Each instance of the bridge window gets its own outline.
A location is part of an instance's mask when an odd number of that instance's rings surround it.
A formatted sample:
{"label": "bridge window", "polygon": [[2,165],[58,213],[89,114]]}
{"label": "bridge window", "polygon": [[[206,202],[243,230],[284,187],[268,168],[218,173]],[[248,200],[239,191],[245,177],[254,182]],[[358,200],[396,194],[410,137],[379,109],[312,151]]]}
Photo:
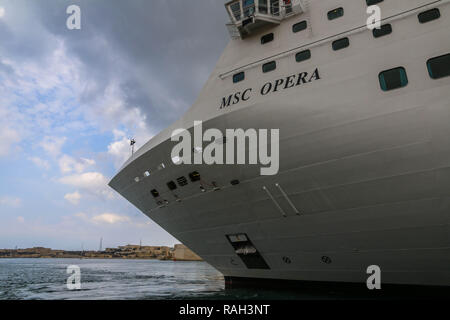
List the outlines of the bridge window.
{"label": "bridge window", "polygon": [[396,68],[384,71],[379,74],[379,80],[381,88],[384,91],[388,91],[404,87],[408,84],[408,80],[405,68],[401,67],[397,67],[399,68]]}
{"label": "bridge window", "polygon": [[245,74],[244,72],[240,72],[238,73],[233,75],[233,83],[237,83],[244,80],[245,78]]}
{"label": "bridge window", "polygon": [[241,12],[240,3],[238,2],[231,4],[230,7],[234,17],[238,22],[241,18]]}
{"label": "bridge window", "polygon": [[270,34],[267,34],[261,37],[261,44],[263,45],[270,42],[274,40],[274,34],[272,33],[268,33]]}
{"label": "bridge window", "polygon": [[349,38],[343,38],[338,40],[337,40],[332,43],[332,46],[333,50],[337,51],[345,48],[349,47]]}
{"label": "bridge window", "polygon": [[381,28],[377,29],[378,28],[373,29],[373,36],[376,38],[382,37],[383,36],[388,35],[392,33],[392,28],[391,24],[384,24],[386,25],[382,25]]}
{"label": "bridge window", "polygon": [[344,14],[344,9],[342,7],[329,11],[327,15],[329,20],[333,20],[342,17]]}
{"label": "bridge window", "polygon": [[311,51],[309,50],[303,50],[305,51],[298,52],[296,55],[296,60],[297,62],[301,62],[307,60],[311,58]]}
{"label": "bridge window", "polygon": [[258,0],[259,6],[259,12],[265,14],[269,13],[268,12],[267,4],[267,0]]}
{"label": "bridge window", "polygon": [[307,27],[307,21],[302,21],[298,23],[297,23],[292,26],[292,31],[295,33],[305,30]]}
{"label": "bridge window", "polygon": [[263,64],[262,69],[263,73],[271,72],[272,71],[276,69],[276,61],[273,61],[269,62],[265,64]]}
{"label": "bridge window", "polygon": [[440,18],[440,12],[438,8],[436,8],[420,13],[418,16],[419,22],[422,23],[426,23],[436,19]]}
{"label": "bridge window", "polygon": [[366,0],[367,5],[369,6],[377,4],[384,1],[385,0]]}
{"label": "bridge window", "polygon": [[433,58],[427,61],[427,65],[430,77],[433,79],[437,79],[445,77],[450,76],[450,53],[445,55]]}

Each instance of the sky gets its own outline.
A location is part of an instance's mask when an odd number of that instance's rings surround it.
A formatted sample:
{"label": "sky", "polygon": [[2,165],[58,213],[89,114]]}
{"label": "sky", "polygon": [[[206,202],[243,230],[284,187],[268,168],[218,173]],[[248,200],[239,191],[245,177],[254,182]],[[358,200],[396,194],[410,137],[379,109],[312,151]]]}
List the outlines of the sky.
{"label": "sky", "polygon": [[[161,130],[182,116],[195,100],[229,40],[225,25],[228,19],[221,0],[0,0],[0,248],[25,248],[39,246],[70,250],[98,249],[101,236],[105,247],[113,247],[130,243],[148,245],[172,245],[179,242],[108,187],[107,183],[131,154],[128,138],[135,137],[137,149]],[[81,29],[68,30],[66,8],[74,4],[81,8]]]}

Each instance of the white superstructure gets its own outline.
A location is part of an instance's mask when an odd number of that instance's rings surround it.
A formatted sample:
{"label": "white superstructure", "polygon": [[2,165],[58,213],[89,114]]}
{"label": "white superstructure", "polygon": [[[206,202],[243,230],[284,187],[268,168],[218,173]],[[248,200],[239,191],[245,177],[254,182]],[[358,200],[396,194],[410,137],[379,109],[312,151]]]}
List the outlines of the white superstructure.
{"label": "white superstructure", "polygon": [[[448,0],[304,0],[300,1],[234,0],[225,5],[231,21],[228,27],[233,37],[195,103],[181,119],[152,139],[132,156],[109,185],[171,234],[228,277],[366,283],[368,265],[379,265],[384,283],[450,286],[450,5]],[[193,129],[194,121],[202,120],[204,129],[251,128],[280,128],[280,170],[276,176],[260,176],[260,165],[175,165],[170,157],[174,143],[170,139],[173,130],[179,128]],[[373,3],[381,7],[383,28],[373,31],[367,28],[367,6]]]}

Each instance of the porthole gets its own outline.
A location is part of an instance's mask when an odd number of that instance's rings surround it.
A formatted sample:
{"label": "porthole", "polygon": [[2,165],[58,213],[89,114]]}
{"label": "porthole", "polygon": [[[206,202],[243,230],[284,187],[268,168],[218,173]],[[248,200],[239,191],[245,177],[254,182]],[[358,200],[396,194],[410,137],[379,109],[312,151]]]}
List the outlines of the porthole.
{"label": "porthole", "polygon": [[303,50],[305,51],[298,52],[295,57],[297,62],[301,62],[307,60],[309,60],[311,57],[311,51],[309,50]]}
{"label": "porthole", "polygon": [[344,9],[342,7],[329,11],[327,15],[329,20],[334,20],[343,16],[344,14]]}
{"label": "porthole", "polygon": [[379,80],[381,88],[384,91],[388,91],[404,87],[408,84],[408,79],[405,68],[401,67],[397,67],[399,68],[396,68],[384,71],[379,74]]}
{"label": "porthole", "polygon": [[372,30],[374,38],[378,38],[383,36],[388,35],[392,33],[392,28],[391,24],[384,24],[386,25],[382,25],[380,28],[376,28]]}
{"label": "porthole", "polygon": [[244,72],[240,72],[238,73],[233,75],[233,83],[237,83],[243,81],[245,78],[245,74]]}
{"label": "porthole", "polygon": [[268,33],[270,34],[267,34],[261,37],[261,43],[262,45],[270,42],[274,40],[274,34],[272,33]]}
{"label": "porthole", "polygon": [[292,26],[292,31],[295,33],[302,31],[306,29],[307,29],[307,21],[302,21],[298,23],[297,23]]}
{"label": "porthole", "polygon": [[350,43],[349,42],[349,38],[344,38],[337,40],[332,43],[332,47],[334,51],[336,51],[349,47]]}
{"label": "porthole", "polygon": [[273,61],[263,64],[262,69],[263,73],[271,72],[272,71],[276,69],[276,62],[274,61]]}
{"label": "porthole", "polygon": [[446,54],[441,56],[430,59],[427,62],[427,66],[429,73],[430,77],[433,79],[439,79],[445,77],[450,76],[450,54]]}
{"label": "porthole", "polygon": [[153,197],[155,198],[159,197],[159,192],[155,189],[154,189],[150,191]]}
{"label": "porthole", "polygon": [[384,1],[385,0],[366,0],[367,7],[368,6],[369,6],[377,4]]}
{"label": "porthole", "polygon": [[426,23],[437,19],[441,17],[440,12],[438,8],[435,8],[421,13],[418,15],[418,19],[420,23]]}
{"label": "porthole", "polygon": [[196,171],[189,173],[189,177],[191,181],[192,182],[199,181],[201,177],[200,178],[200,174]]}
{"label": "porthole", "polygon": [[167,184],[167,185],[169,189],[169,190],[173,191],[173,190],[177,189],[177,187],[174,181],[169,181]]}

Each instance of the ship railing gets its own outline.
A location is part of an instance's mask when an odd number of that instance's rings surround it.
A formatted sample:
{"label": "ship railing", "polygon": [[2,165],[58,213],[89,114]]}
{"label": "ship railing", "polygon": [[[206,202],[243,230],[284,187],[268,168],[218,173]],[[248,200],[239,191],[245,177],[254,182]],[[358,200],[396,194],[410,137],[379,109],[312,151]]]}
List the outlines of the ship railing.
{"label": "ship railing", "polygon": [[[294,7],[296,0],[287,1],[281,0],[235,0],[227,3],[226,6],[229,14],[233,23],[237,24],[249,18],[253,17],[257,15],[262,16],[267,16],[279,20],[281,20],[291,15],[295,14]],[[299,3],[301,2],[297,0]]]}

